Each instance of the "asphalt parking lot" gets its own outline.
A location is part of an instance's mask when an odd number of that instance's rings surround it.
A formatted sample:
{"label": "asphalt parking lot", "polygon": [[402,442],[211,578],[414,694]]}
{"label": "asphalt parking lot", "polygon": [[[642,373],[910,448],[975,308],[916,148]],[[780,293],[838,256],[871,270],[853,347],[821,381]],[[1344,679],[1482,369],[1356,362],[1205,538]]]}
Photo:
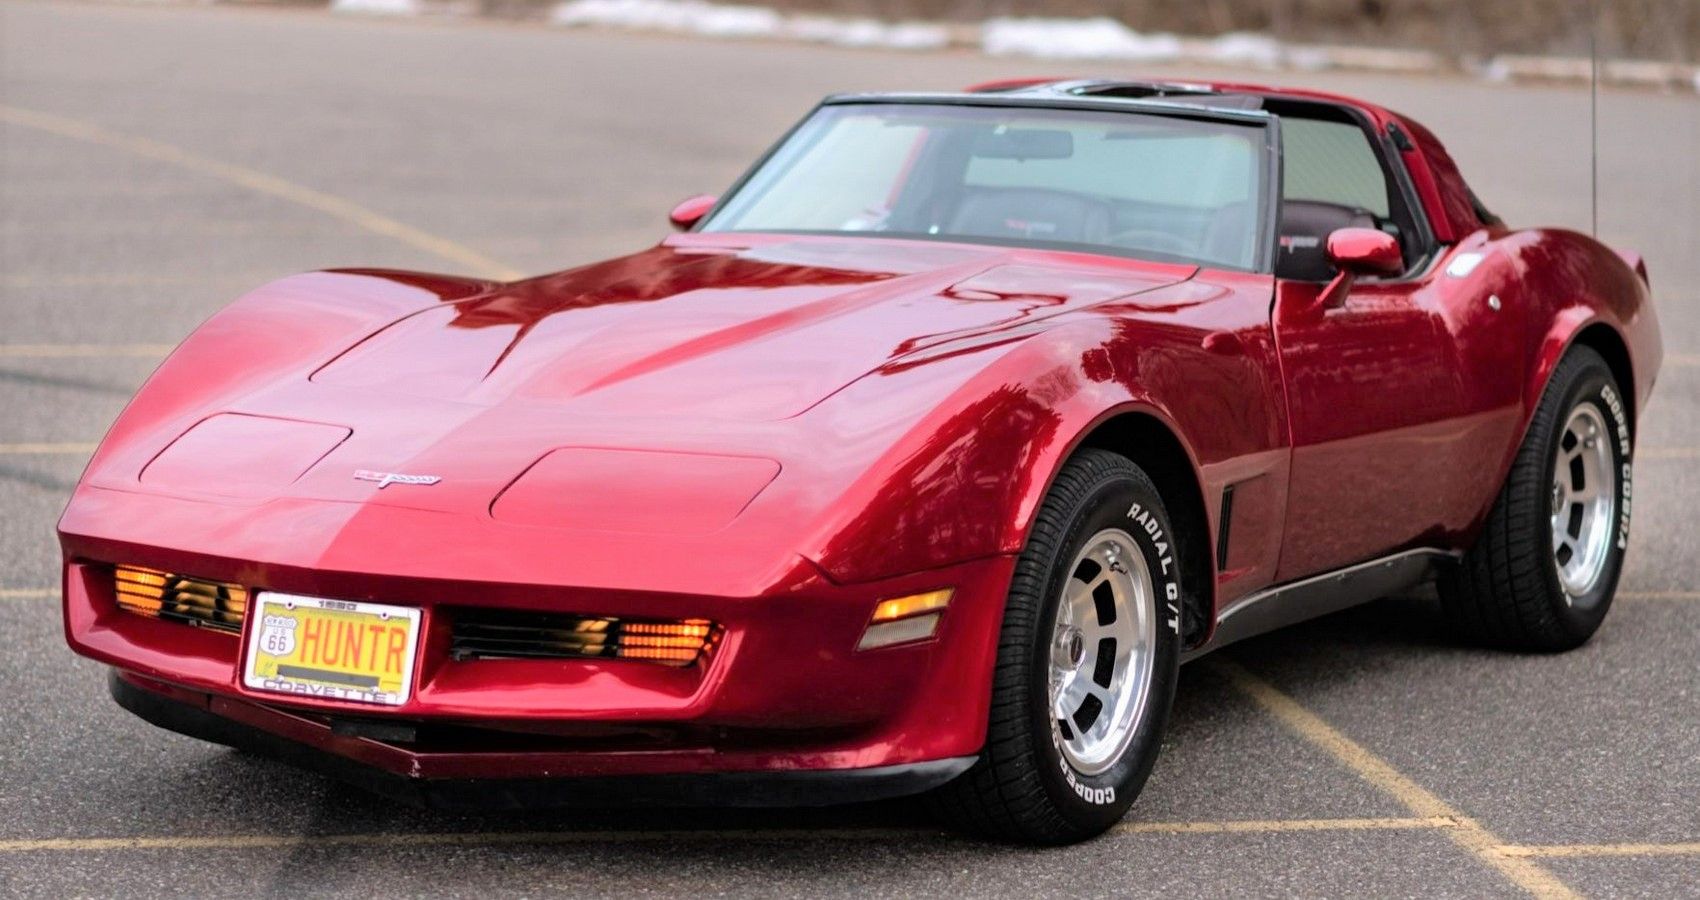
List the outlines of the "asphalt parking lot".
{"label": "asphalt parking lot", "polygon": [[[1602,98],[1601,235],[1647,254],[1670,355],[1639,438],[1633,547],[1617,606],[1592,644],[1566,656],[1513,656],[1460,647],[1437,626],[1425,594],[1394,598],[1246,643],[1184,672],[1171,735],[1147,791],[1119,830],[1086,846],[1042,851],[980,844],[941,833],[909,803],[795,812],[621,811],[498,817],[444,816],[397,808],[329,781],[154,730],[109,702],[100,666],[71,656],[59,631],[55,521],[92,445],[169,346],[239,291],[300,270],[359,264],[507,276],[557,269],[652,243],[676,199],[720,188],[822,93],[861,88],[949,88],[996,76],[1120,71],[1117,67],[1000,61],[967,54],[912,55],[505,26],[351,20],[308,12],[32,3],[0,4],[0,868],[0,894],[45,896],[594,895],[1544,896],[1659,897],[1700,894],[1700,370],[1700,98],[1609,92]],[[1281,79],[1363,93],[1414,114],[1446,139],[1484,199],[1513,224],[1589,225],[1586,91],[1386,76],[1314,74]]]}

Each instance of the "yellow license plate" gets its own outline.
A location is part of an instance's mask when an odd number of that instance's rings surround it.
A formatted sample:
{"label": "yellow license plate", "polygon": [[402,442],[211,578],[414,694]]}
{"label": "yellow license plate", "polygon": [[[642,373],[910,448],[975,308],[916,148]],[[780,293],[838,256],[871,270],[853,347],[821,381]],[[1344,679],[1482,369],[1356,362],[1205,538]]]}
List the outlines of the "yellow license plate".
{"label": "yellow license plate", "polygon": [[404,704],[410,694],[420,627],[420,609],[265,592],[258,594],[257,607],[250,611],[247,662],[244,671],[244,683],[248,688],[320,699],[392,705]]}

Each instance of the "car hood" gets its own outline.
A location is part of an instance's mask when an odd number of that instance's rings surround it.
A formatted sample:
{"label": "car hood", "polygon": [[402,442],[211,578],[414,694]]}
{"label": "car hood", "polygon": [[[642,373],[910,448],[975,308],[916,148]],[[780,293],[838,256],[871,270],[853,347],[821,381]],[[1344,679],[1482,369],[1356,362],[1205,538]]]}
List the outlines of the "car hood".
{"label": "car hood", "polygon": [[666,247],[516,284],[407,315],[354,344],[310,375],[314,383],[487,406],[532,400],[565,406],[585,415],[676,415],[770,421],[797,415],[851,381],[890,362],[955,341],[974,340],[1080,307],[1151,290],[1190,277],[1190,266],[1130,265],[1108,269],[1072,262],[1045,263],[1000,249],[866,239],[701,242]]}
{"label": "car hood", "polygon": [[[162,365],[99,448],[60,526],[68,553],[113,559],[139,545],[204,557],[152,565],[203,566],[211,558],[330,571],[678,591],[754,592],[795,565],[804,535],[839,510],[838,498],[919,421],[1001,347],[1040,332],[1053,315],[1186,281],[1194,269],[1080,255],[900,241],[691,235],[631,256],[507,286],[409,273],[362,271],[297,276],[251,293],[208,322]],[[905,387],[876,401],[822,402],[876,370]],[[669,565],[653,566],[657,537],[667,540]]]}

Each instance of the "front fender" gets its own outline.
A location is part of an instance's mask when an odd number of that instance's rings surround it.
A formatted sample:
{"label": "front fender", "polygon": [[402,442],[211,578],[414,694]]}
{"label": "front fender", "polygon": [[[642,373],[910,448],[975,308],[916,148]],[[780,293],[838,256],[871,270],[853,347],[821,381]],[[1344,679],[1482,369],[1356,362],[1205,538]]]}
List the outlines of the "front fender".
{"label": "front fender", "polygon": [[[1191,477],[1203,498],[1218,497],[1222,483],[1249,477],[1248,460],[1275,469],[1285,466],[1285,413],[1275,356],[1267,325],[1268,293],[1194,284],[1142,300],[1137,314],[1107,304],[1020,339],[884,369],[847,387],[818,410],[833,419],[833,433],[877,435],[890,426],[891,407],[898,399],[927,409],[908,418],[883,455],[833,505],[839,512],[805,543],[804,553],[835,580],[852,583],[1020,550],[1049,485],[1067,458],[1099,425],[1130,412],[1160,421],[1187,453]],[[1205,502],[1213,535],[1218,503]],[[1284,487],[1284,471],[1268,480]],[[1236,325],[1233,332],[1208,326]]]}
{"label": "front fender", "polygon": [[[986,556],[1019,552],[1047,488],[1065,459],[1094,426],[1119,411],[1140,411],[1168,420],[1165,410],[1141,387],[1103,378],[1070,337],[1089,346],[1109,337],[1100,322],[1097,328],[1079,328],[1025,343],[969,379],[901,441],[847,495],[843,507],[860,511],[810,554],[832,578],[848,582],[870,580]],[[1099,331],[1097,342],[1083,341],[1087,330]]]}

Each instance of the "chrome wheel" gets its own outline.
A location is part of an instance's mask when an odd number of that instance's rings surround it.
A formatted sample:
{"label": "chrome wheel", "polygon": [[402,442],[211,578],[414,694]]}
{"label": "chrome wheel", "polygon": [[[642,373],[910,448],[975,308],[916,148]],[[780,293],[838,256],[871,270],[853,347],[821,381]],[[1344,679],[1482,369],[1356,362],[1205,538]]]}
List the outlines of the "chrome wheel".
{"label": "chrome wheel", "polygon": [[1057,608],[1050,648],[1050,701],[1053,740],[1067,763],[1082,775],[1096,775],[1115,765],[1135,733],[1150,694],[1156,646],[1155,598],[1152,578],[1143,554],[1128,534],[1115,528],[1094,535],[1073,562]]}
{"label": "chrome wheel", "polygon": [[1553,562],[1568,605],[1593,590],[1605,569],[1611,546],[1618,488],[1610,435],[1599,407],[1586,401],[1573,408],[1561,434],[1555,454],[1550,499]]}

